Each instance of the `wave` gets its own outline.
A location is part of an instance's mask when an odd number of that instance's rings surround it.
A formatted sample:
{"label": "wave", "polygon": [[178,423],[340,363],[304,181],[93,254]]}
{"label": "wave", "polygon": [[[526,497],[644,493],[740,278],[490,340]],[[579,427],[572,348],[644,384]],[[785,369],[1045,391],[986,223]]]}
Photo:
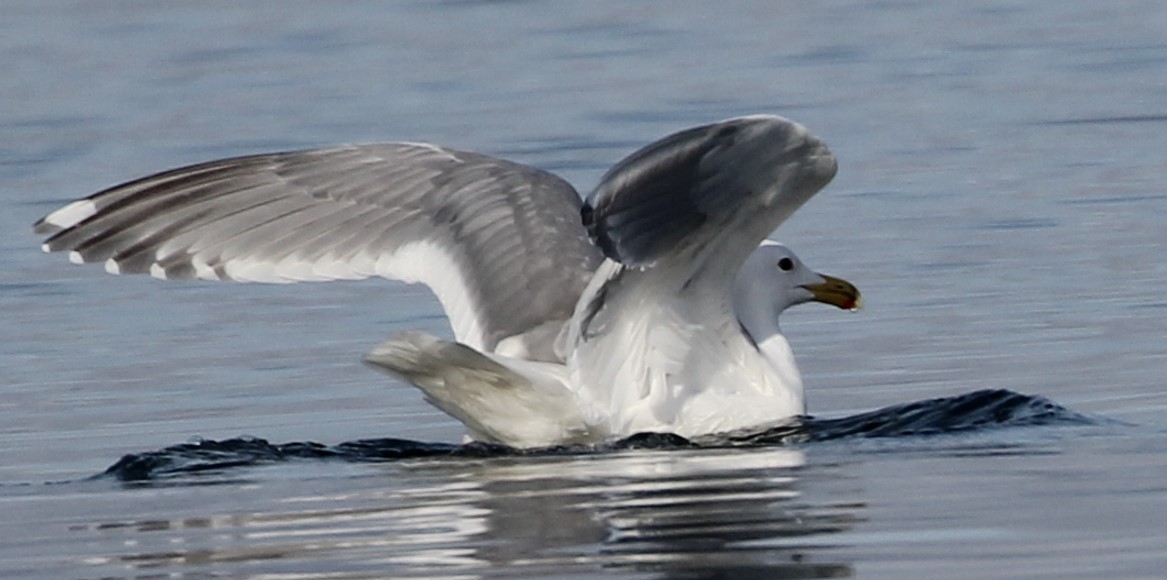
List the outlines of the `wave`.
{"label": "wave", "polygon": [[328,445],[312,442],[271,443],[260,438],[244,437],[221,440],[204,440],[170,446],[160,450],[126,455],[95,478],[112,478],[122,481],[145,481],[295,460],[336,460],[358,462],[378,462],[430,457],[471,458],[534,455],[593,454],[632,449],[666,449],[782,445],[856,438],[886,438],[932,436],[1017,427],[1101,424],[1103,420],[1072,411],[1044,397],[1027,395],[1007,390],[994,389],[897,405],[841,418],[827,419],[804,417],[774,425],[689,439],[671,433],[641,433],[603,445],[522,450],[497,444],[475,442],[464,444],[434,443],[395,438],[365,439]]}

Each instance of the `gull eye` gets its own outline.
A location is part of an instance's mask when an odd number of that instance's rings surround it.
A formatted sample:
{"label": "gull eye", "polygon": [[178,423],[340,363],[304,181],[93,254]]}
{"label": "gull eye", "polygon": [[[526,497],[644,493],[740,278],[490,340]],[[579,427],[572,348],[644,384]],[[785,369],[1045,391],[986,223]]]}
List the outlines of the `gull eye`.
{"label": "gull eye", "polygon": [[784,271],[791,271],[794,267],[794,263],[792,259],[788,257],[784,257],[779,260],[777,264],[778,268]]}

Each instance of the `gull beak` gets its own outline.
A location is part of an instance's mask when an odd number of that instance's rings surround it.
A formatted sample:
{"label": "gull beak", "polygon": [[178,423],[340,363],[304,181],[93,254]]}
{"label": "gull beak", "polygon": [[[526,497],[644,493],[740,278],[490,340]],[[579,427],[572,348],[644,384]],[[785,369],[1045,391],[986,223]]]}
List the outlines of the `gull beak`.
{"label": "gull beak", "polygon": [[819,274],[825,281],[817,284],[808,284],[801,287],[811,292],[813,296],[812,300],[835,306],[839,308],[854,311],[862,307],[862,302],[860,293],[856,287],[848,281],[823,274]]}

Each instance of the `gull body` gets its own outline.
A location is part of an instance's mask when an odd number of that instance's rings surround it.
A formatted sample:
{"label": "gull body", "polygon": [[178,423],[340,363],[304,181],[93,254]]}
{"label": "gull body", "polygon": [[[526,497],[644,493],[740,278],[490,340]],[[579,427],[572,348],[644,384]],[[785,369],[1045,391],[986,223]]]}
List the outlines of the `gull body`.
{"label": "gull body", "polygon": [[529,447],[598,442],[643,431],[671,432],[690,436],[755,426],[805,413],[803,385],[789,344],[779,329],[778,318],[784,309],[811,299],[848,309],[858,307],[859,293],[850,283],[812,272],[789,249],[765,237],[835,175],[835,160],[823,144],[799,124],[773,115],[736,118],[676,133],[642,148],[612,168],[584,203],[568,183],[544,171],[483,155],[419,143],[361,145],[225,159],[173,170],[120,185],[62,207],[34,225],[48,251],[66,251],[74,263],[102,262],[110,273],[274,283],[379,277],[426,284],[434,291],[452,323],[453,341],[413,331],[398,333],[366,355],[366,362],[418,386],[432,404],[462,422],[473,439]]}

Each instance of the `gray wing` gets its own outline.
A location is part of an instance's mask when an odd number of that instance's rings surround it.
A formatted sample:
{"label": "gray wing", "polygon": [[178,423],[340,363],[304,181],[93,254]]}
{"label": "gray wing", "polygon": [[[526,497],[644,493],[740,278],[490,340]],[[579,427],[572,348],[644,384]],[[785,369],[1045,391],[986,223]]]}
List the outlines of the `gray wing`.
{"label": "gray wing", "polygon": [[259,155],[220,160],[173,170],[120,185],[64,206],[36,223],[33,231],[50,236],[43,246],[45,251],[67,251],[74,263],[103,262],[111,274],[148,273],[159,278],[284,282],[382,277],[429,285],[442,303],[459,342],[490,352],[504,339],[542,328],[554,334],[571,315],[578,296],[603,257],[588,241],[579,219],[580,197],[567,181],[537,169],[481,155],[422,144],[398,143],[354,146]]}
{"label": "gray wing", "polygon": [[609,170],[582,209],[582,217],[590,235],[607,257],[632,267],[646,267],[670,256],[687,255],[711,245],[720,257],[743,258],[835,175],[836,163],[828,149],[801,125],[777,116],[748,116],[690,129],[663,138],[634,153]]}
{"label": "gray wing", "polygon": [[642,424],[665,424],[675,431],[707,428],[692,410],[701,409],[713,417],[746,401],[783,400],[793,410],[801,404],[801,387],[786,381],[796,367],[775,368],[743,329],[734,305],[734,285],[743,282],[764,292],[781,292],[785,289],[764,287],[768,278],[737,280],[741,266],[762,240],[832,178],[837,167],[829,150],[799,124],[774,116],[754,116],[729,120],[672,134],[632,154],[606,174],[581,211],[586,228],[607,257],[582,295],[567,336],[569,374],[592,401],[601,401],[617,431]]}

